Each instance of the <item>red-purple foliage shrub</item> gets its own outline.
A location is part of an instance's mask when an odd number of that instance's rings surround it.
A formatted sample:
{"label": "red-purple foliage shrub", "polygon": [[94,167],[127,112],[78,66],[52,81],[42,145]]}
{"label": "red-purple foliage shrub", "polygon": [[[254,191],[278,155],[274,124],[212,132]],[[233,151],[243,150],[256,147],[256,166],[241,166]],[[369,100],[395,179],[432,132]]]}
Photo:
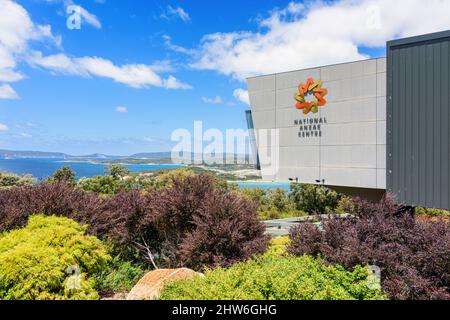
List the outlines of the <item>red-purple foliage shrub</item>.
{"label": "red-purple foliage shrub", "polygon": [[200,175],[179,179],[175,179],[171,187],[158,192],[149,193],[143,196],[144,200],[140,200],[141,205],[136,205],[119,214],[107,209],[108,215],[113,216],[112,220],[116,220],[116,226],[110,234],[117,239],[124,241],[125,245],[135,245],[140,248],[147,260],[160,266],[169,267],[178,267],[185,266],[196,269],[200,269],[205,266],[211,267],[216,265],[227,266],[235,262],[244,260],[255,254],[264,252],[268,243],[268,239],[264,234],[264,226],[257,220],[257,209],[254,203],[226,191],[222,188],[216,188],[214,179],[207,175]]}
{"label": "red-purple foliage shrub", "polygon": [[450,299],[450,227],[446,222],[442,221],[427,223],[416,222],[414,217],[407,213],[398,214],[399,205],[392,198],[388,196],[379,203],[375,204],[360,200],[355,200],[356,217],[345,219],[334,217],[323,223],[323,231],[315,226],[299,226],[292,229],[290,235],[292,242],[288,248],[289,252],[296,255],[309,254],[322,256],[328,263],[341,265],[350,269],[359,264],[376,265],[381,268],[382,284],[383,288],[392,299]]}
{"label": "red-purple foliage shrub", "polygon": [[259,222],[257,218],[257,208],[255,203],[251,203],[247,200],[239,197],[232,193],[215,192],[207,198],[199,209],[193,216],[192,220],[196,228],[189,232],[180,246],[180,250],[181,256],[185,263],[194,268],[199,268],[203,265],[213,266],[217,265],[224,266],[228,266],[236,262],[249,258],[256,253],[262,253],[267,245],[267,238],[262,236],[265,230],[264,225]]}
{"label": "red-purple foliage shrub", "polygon": [[175,267],[184,266],[199,269],[205,266],[221,265],[226,266],[234,262],[243,260],[256,253],[263,253],[269,241],[264,234],[264,226],[257,220],[257,208],[252,201],[242,199],[222,188],[217,187],[214,179],[206,174],[174,180],[170,187],[157,191],[146,193],[138,191],[121,192],[109,197],[101,197],[94,193],[88,193],[64,183],[50,183],[29,187],[0,190],[0,232],[24,226],[29,216],[35,213],[64,216],[90,226],[88,232],[104,240],[111,241],[116,249],[129,254],[131,248],[139,249],[145,262],[160,267]]}
{"label": "red-purple foliage shrub", "polygon": [[70,185],[63,182],[57,182],[55,183],[43,184],[35,186],[13,188],[5,190],[0,190],[0,232],[10,230],[16,228],[25,226],[30,215],[38,213],[52,215],[64,216],[85,224],[94,225],[98,223],[99,215],[101,212],[102,202],[97,195],[79,190]]}

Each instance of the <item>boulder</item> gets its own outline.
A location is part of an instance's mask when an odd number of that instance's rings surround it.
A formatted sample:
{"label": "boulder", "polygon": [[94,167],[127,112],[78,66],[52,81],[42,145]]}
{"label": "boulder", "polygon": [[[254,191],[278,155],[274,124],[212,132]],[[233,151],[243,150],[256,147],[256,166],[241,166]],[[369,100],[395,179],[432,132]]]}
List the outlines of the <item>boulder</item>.
{"label": "boulder", "polygon": [[148,273],[141,279],[137,283],[128,294],[126,300],[154,300],[158,299],[163,288],[166,283],[170,281],[182,279],[186,279],[194,277],[195,275],[204,276],[203,274],[199,273],[187,268],[181,268],[177,269],[159,269],[152,271]]}

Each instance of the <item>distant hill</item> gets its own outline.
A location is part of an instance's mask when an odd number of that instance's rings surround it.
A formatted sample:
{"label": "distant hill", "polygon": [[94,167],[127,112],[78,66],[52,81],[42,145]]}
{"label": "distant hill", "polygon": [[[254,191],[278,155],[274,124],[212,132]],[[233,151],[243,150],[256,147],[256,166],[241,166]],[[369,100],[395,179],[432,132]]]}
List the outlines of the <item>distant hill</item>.
{"label": "distant hill", "polygon": [[162,159],[171,158],[171,152],[156,152],[152,153],[137,153],[129,156],[128,158],[141,159]]}
{"label": "distant hill", "polygon": [[[152,160],[159,163],[172,163],[172,156],[171,152],[138,153],[128,156],[121,156],[107,155],[98,153],[80,156],[75,156],[63,153],[35,151],[22,151],[0,150],[0,159],[9,159],[32,158],[52,158],[70,160],[97,160],[102,162],[107,161],[133,160]],[[218,158],[229,159],[233,159],[236,157],[231,154],[224,154],[222,155],[217,155]],[[191,153],[189,159],[202,159],[201,154],[197,154]],[[238,155],[236,159],[244,159],[248,157],[244,155]]]}
{"label": "distant hill", "polygon": [[62,153],[49,152],[31,151],[18,151],[4,150],[0,150],[0,158],[6,159],[23,158],[59,158],[66,159],[70,157],[69,155]]}

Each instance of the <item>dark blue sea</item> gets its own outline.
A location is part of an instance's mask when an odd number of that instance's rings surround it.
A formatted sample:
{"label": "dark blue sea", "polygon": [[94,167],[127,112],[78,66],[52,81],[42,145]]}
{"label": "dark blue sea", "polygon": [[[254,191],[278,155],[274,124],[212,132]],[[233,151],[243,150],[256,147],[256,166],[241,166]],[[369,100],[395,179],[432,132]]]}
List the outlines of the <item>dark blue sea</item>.
{"label": "dark blue sea", "polygon": [[[44,179],[50,176],[58,169],[64,166],[69,166],[76,174],[78,178],[85,177],[89,178],[103,174],[108,165],[85,162],[66,162],[62,159],[37,159],[0,159],[0,172],[9,172],[19,174],[30,174],[39,179],[40,180]],[[123,165],[133,172],[153,171],[163,169],[172,169],[179,168],[182,166],[176,165],[155,165],[147,164],[143,165],[137,164],[132,164],[128,165]]]}

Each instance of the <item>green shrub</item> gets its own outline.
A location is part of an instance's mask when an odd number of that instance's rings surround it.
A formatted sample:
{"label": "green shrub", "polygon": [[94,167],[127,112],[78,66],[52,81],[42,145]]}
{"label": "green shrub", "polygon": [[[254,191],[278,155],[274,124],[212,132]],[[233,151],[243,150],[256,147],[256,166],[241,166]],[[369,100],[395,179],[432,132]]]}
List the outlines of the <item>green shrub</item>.
{"label": "green shrub", "polygon": [[237,264],[227,269],[221,268],[207,271],[204,278],[198,277],[188,280],[175,281],[168,284],[162,292],[161,299],[166,300],[222,300],[226,299],[235,300],[342,300],[365,299],[385,299],[384,295],[377,289],[371,289],[368,285],[373,276],[366,267],[357,266],[351,273],[340,266],[325,266],[321,260],[308,256],[296,257],[264,256],[257,259]]}
{"label": "green shrub", "polygon": [[49,300],[72,299],[97,299],[98,295],[94,287],[93,275],[102,271],[110,258],[102,243],[95,237],[85,235],[87,226],[83,226],[69,219],[52,216],[46,217],[39,215],[31,216],[26,227],[5,233],[0,236],[0,300]]}
{"label": "green shrub", "polygon": [[308,215],[308,213],[297,209],[295,205],[291,200],[286,190],[280,188],[276,189],[265,190],[257,188],[243,188],[236,191],[239,195],[255,202],[258,206],[259,220],[269,220],[289,218],[298,217]]}
{"label": "green shrub", "polygon": [[334,213],[334,212],[338,206],[341,195],[338,193],[328,188],[322,186],[316,185],[301,184],[295,183],[291,183],[291,192],[289,195],[292,201],[295,205],[298,210],[302,210],[307,212],[311,214],[321,214]]}
{"label": "green shrub", "polygon": [[57,182],[64,182],[71,185],[75,185],[76,181],[76,174],[69,166],[65,166],[55,171],[52,176],[46,179],[48,183]]}
{"label": "green shrub", "polygon": [[0,171],[0,189],[3,188],[19,187],[26,186],[30,186],[36,184],[36,179],[31,175],[20,175],[9,173],[1,173]]}
{"label": "green shrub", "polygon": [[113,176],[109,175],[99,175],[92,178],[83,178],[79,180],[78,185],[81,189],[88,192],[88,191],[100,194],[111,195],[117,193],[118,191],[126,189],[126,184],[121,180]]}
{"label": "green shrub", "polygon": [[281,237],[273,239],[270,241],[268,249],[265,254],[267,256],[282,256],[286,254],[287,254],[287,247],[291,242],[291,241],[288,236],[284,236],[286,237]]}
{"label": "green shrub", "polygon": [[445,218],[446,217],[450,217],[450,211],[438,209],[429,208],[425,208],[419,207],[420,208],[416,208],[416,214],[426,216],[437,217],[441,217]]}
{"label": "green shrub", "polygon": [[144,269],[139,265],[133,264],[128,261],[123,261],[120,257],[116,256],[108,265],[107,269],[100,274],[95,277],[96,283],[96,287],[98,291],[104,294],[112,293],[122,291],[130,291],[131,289],[145,273]]}

